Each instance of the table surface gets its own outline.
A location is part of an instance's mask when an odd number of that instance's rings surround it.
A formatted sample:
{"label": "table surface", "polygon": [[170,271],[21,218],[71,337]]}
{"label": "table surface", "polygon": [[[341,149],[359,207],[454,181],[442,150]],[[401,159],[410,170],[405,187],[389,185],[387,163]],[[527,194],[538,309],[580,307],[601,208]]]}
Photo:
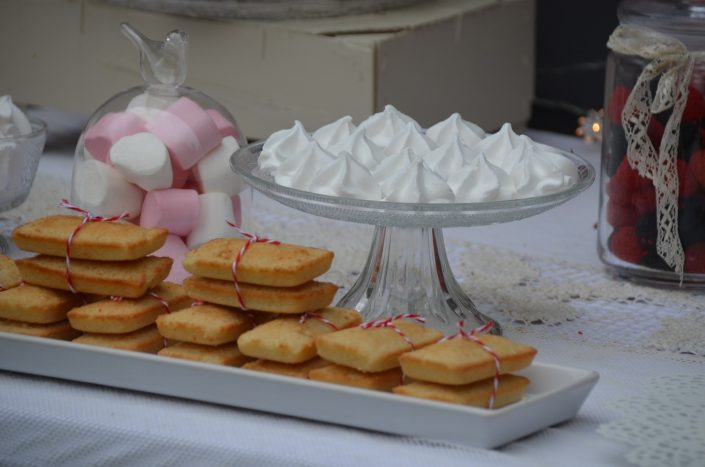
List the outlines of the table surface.
{"label": "table surface", "polygon": [[[592,369],[600,372],[600,380],[576,418],[491,451],[439,441],[389,435],[168,397],[9,372],[0,372],[0,465],[179,465],[432,465],[520,465],[524,466],[603,465],[626,465],[627,446],[601,436],[595,428],[618,417],[609,408],[610,401],[635,394],[654,376],[702,373],[705,358],[653,351],[635,351],[583,341],[533,332],[531,326],[507,329],[508,334],[537,347],[541,362]],[[510,224],[444,230],[446,242],[471,241],[534,256],[568,260],[576,264],[600,267],[596,249],[599,183],[569,202],[548,212]],[[577,138],[533,131],[529,134],[536,140],[579,153],[599,169],[599,145],[586,145]],[[67,152],[48,152],[41,159],[39,172],[70,179],[72,158]],[[631,323],[618,323],[628,330]]]}

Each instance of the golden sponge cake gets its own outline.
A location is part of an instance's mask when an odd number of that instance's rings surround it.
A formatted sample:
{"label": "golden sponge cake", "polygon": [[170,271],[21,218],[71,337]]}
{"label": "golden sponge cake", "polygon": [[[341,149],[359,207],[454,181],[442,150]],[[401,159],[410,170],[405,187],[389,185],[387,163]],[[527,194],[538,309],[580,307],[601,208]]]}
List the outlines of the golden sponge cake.
{"label": "golden sponge cake", "polygon": [[307,379],[312,370],[330,365],[332,363],[320,358],[315,358],[305,362],[296,364],[289,364],[259,359],[245,364],[242,367],[243,369],[298,378]]}
{"label": "golden sponge cake", "polygon": [[[71,260],[71,275],[73,284],[77,292],[133,298],[140,297],[164,280],[169,273],[173,260],[165,257],[149,256],[131,261],[103,262],[84,260]],[[66,278],[66,264],[64,258],[42,255],[30,258],[20,259],[16,263],[25,281],[33,284],[56,289],[69,290]]]}
{"label": "golden sponge cake", "polygon": [[[154,252],[163,246],[169,232],[164,228],[146,228],[124,222],[89,222],[81,228],[72,240],[71,249],[71,257],[77,259],[108,261],[121,261],[138,259]],[[66,247],[68,238],[82,221],[83,216],[56,215],[41,218],[16,228],[12,234],[12,238],[20,249],[48,255],[62,257],[66,256]]]}
{"label": "golden sponge cake", "polygon": [[[493,357],[480,345],[465,338],[458,337],[433,344],[413,352],[403,354],[399,358],[402,369],[406,375],[418,380],[451,385],[463,385],[495,376],[495,362]],[[499,358],[500,364],[500,374],[505,374],[517,371],[530,365],[537,352],[535,348],[509,340],[503,337],[486,334],[479,334],[475,336],[495,352]]]}
{"label": "golden sponge cake", "polygon": [[[287,244],[253,243],[237,265],[237,278],[239,282],[277,287],[291,287],[303,284],[325,273],[330,267],[334,256],[333,252],[316,248]],[[214,239],[187,253],[182,265],[186,270],[197,276],[223,280],[232,280],[232,262],[247,240],[241,239]]]}
{"label": "golden sponge cake", "polygon": [[214,346],[236,341],[241,334],[253,327],[253,318],[241,310],[210,304],[205,304],[188,308],[172,313],[158,317],[156,323],[161,334],[166,338],[186,342]]}
{"label": "golden sponge cake", "polygon": [[0,319],[0,332],[4,332],[31,336],[64,340],[70,340],[78,336],[80,332],[72,328],[67,320],[44,324],[28,323],[12,320]]}
{"label": "golden sponge cake", "polygon": [[32,323],[45,324],[65,320],[69,310],[82,304],[81,296],[66,291],[56,290],[28,284],[25,284],[0,292],[0,318]]}
{"label": "golden sponge cake", "polygon": [[0,291],[12,288],[18,286],[22,281],[21,275],[14,261],[10,258],[0,254]]}
{"label": "golden sponge cake", "polygon": [[401,369],[397,368],[375,373],[364,373],[351,368],[335,364],[312,370],[308,374],[309,379],[319,381],[374,390],[385,391],[389,391],[400,384],[402,380],[402,374]]}
{"label": "golden sponge cake", "polygon": [[[337,290],[337,286],[324,282],[311,281],[295,287],[269,287],[258,285],[239,283],[240,290],[247,309],[274,313],[297,314],[320,309],[329,305],[332,301]],[[242,307],[232,281],[219,280],[190,276],[183,281],[189,295],[195,299],[232,307]]]}
{"label": "golden sponge cake", "polygon": [[358,325],[361,321],[359,313],[355,310],[343,308],[327,308],[316,312],[321,318],[331,323],[335,328],[321,320],[312,317],[307,319],[301,325],[299,316],[285,317],[270,321],[242,334],[238,339],[238,346],[241,352],[252,357],[285,363],[300,363],[316,357],[315,336]]}
{"label": "golden sponge cake", "polygon": [[[332,362],[353,368],[363,372],[380,372],[399,367],[399,356],[414,349],[407,341],[390,327],[368,328],[356,327],[333,333],[316,336],[316,346],[318,355]],[[392,323],[413,343],[414,347],[418,349],[442,339],[443,335],[440,331],[418,324],[401,320],[396,320]]]}
{"label": "golden sponge cake", "polygon": [[86,333],[72,340],[76,343],[126,350],[148,353],[156,353],[164,347],[164,340],[157,330],[156,326],[151,325],[130,333],[122,334],[108,334]]}
{"label": "golden sponge cake", "polygon": [[[392,391],[397,394],[414,397],[444,402],[487,408],[492,390],[494,379],[491,378],[458,387],[426,382],[414,382],[406,385],[394,387]],[[499,378],[499,384],[493,407],[498,408],[520,400],[523,396],[525,389],[530,381],[525,377],[513,375],[504,375]]]}
{"label": "golden sponge cake", "polygon": [[193,361],[230,366],[241,366],[253,359],[246,356],[239,351],[236,345],[232,343],[228,343],[218,346],[211,346],[195,344],[183,342],[178,342],[159,351],[157,355],[168,357]]}
{"label": "golden sponge cake", "polygon": [[162,282],[145,296],[135,299],[124,299],[117,301],[107,299],[75,308],[66,314],[73,328],[86,332],[112,334],[128,333],[154,323],[159,315],[167,313],[167,310],[162,302],[150,294],[154,293],[166,301],[169,305],[169,311],[173,312],[189,306],[193,301],[186,293],[183,287],[175,283]]}

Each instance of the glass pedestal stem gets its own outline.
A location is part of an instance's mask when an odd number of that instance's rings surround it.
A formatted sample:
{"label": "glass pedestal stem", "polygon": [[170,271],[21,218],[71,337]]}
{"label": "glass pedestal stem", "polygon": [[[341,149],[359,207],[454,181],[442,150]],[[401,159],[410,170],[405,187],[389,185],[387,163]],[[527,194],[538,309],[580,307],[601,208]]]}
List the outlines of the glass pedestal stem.
{"label": "glass pedestal stem", "polygon": [[426,318],[428,325],[449,332],[455,331],[458,320],[465,319],[472,328],[491,321],[495,322],[490,333],[501,334],[500,325],[479,311],[470,298],[463,291],[454,277],[448,262],[441,228],[411,228],[376,226],[367,262],[357,281],[344,297],[338,302],[338,306],[354,308],[362,314],[365,320],[373,320],[401,313],[416,313]]}

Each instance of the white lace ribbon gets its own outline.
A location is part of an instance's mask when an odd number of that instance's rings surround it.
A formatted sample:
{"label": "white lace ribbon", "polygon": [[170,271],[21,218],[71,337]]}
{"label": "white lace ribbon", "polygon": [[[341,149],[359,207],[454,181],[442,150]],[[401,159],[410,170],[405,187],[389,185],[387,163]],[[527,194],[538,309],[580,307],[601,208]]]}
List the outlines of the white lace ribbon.
{"label": "white lace ribbon", "polygon": [[[657,235],[656,247],[659,256],[683,278],[685,256],[678,232],[678,204],[679,182],[677,168],[677,155],[681,118],[687,100],[688,86],[692,76],[695,60],[705,58],[705,52],[690,52],[683,43],[672,37],[647,28],[628,26],[618,26],[608,40],[608,47],[615,52],[625,55],[637,56],[651,61],[643,70],[626,102],[622,115],[622,121],[628,145],[628,162],[641,176],[652,180],[656,195]],[[647,133],[652,115],[671,109],[658,152],[654,147]],[[651,92],[650,83],[658,77],[658,83],[655,94]]]}

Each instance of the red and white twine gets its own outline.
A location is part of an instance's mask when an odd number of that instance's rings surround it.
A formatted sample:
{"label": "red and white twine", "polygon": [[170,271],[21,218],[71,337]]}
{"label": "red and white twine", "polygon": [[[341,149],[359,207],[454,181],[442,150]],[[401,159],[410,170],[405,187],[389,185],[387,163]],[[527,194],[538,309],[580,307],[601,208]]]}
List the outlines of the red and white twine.
{"label": "red and white twine", "polygon": [[[148,295],[149,295],[161,303],[161,304],[166,310],[167,314],[171,313],[170,305],[168,301],[154,292],[149,292]],[[165,349],[168,345],[168,340],[165,336],[163,339],[163,345]]]}
{"label": "red and white twine", "polygon": [[302,326],[308,319],[315,319],[320,321],[327,325],[333,329],[333,331],[337,331],[340,329],[333,322],[324,317],[320,313],[314,312],[307,312],[303,314],[299,317],[299,322]]}
{"label": "red and white twine", "polygon": [[488,408],[493,409],[499,386],[500,368],[500,360],[498,355],[492,348],[477,337],[477,334],[485,332],[493,327],[494,323],[490,321],[482,326],[468,331],[464,330],[465,323],[464,319],[458,322],[459,331],[455,334],[446,337],[439,342],[441,342],[458,338],[467,339],[478,345],[491,356],[494,362],[495,371],[492,388],[488,403]]}
{"label": "red and white twine", "polygon": [[383,319],[367,322],[360,325],[359,327],[363,329],[390,328],[405,340],[413,350],[417,349],[409,337],[400,329],[394,324],[394,321],[402,319],[411,319],[423,324],[427,321],[423,317],[417,314],[405,313],[407,314],[401,314]]}
{"label": "red and white twine", "polygon": [[125,219],[129,215],[127,211],[118,216],[112,216],[108,217],[96,216],[89,212],[89,211],[69,203],[67,199],[62,199],[58,206],[64,208],[77,212],[83,215],[83,220],[68,237],[66,245],[66,267],[65,276],[70,292],[77,293],[73,283],[70,271],[71,247],[74,239],[82,227],[91,222],[112,222]]}
{"label": "red and white twine", "polygon": [[242,295],[237,277],[237,268],[244,255],[253,244],[258,243],[262,243],[276,245],[280,245],[281,242],[257,236],[257,235],[245,232],[235,224],[227,220],[226,223],[231,227],[235,229],[247,239],[245,243],[238,252],[233,261],[231,268],[234,286],[241,310],[247,310],[244,299]]}

